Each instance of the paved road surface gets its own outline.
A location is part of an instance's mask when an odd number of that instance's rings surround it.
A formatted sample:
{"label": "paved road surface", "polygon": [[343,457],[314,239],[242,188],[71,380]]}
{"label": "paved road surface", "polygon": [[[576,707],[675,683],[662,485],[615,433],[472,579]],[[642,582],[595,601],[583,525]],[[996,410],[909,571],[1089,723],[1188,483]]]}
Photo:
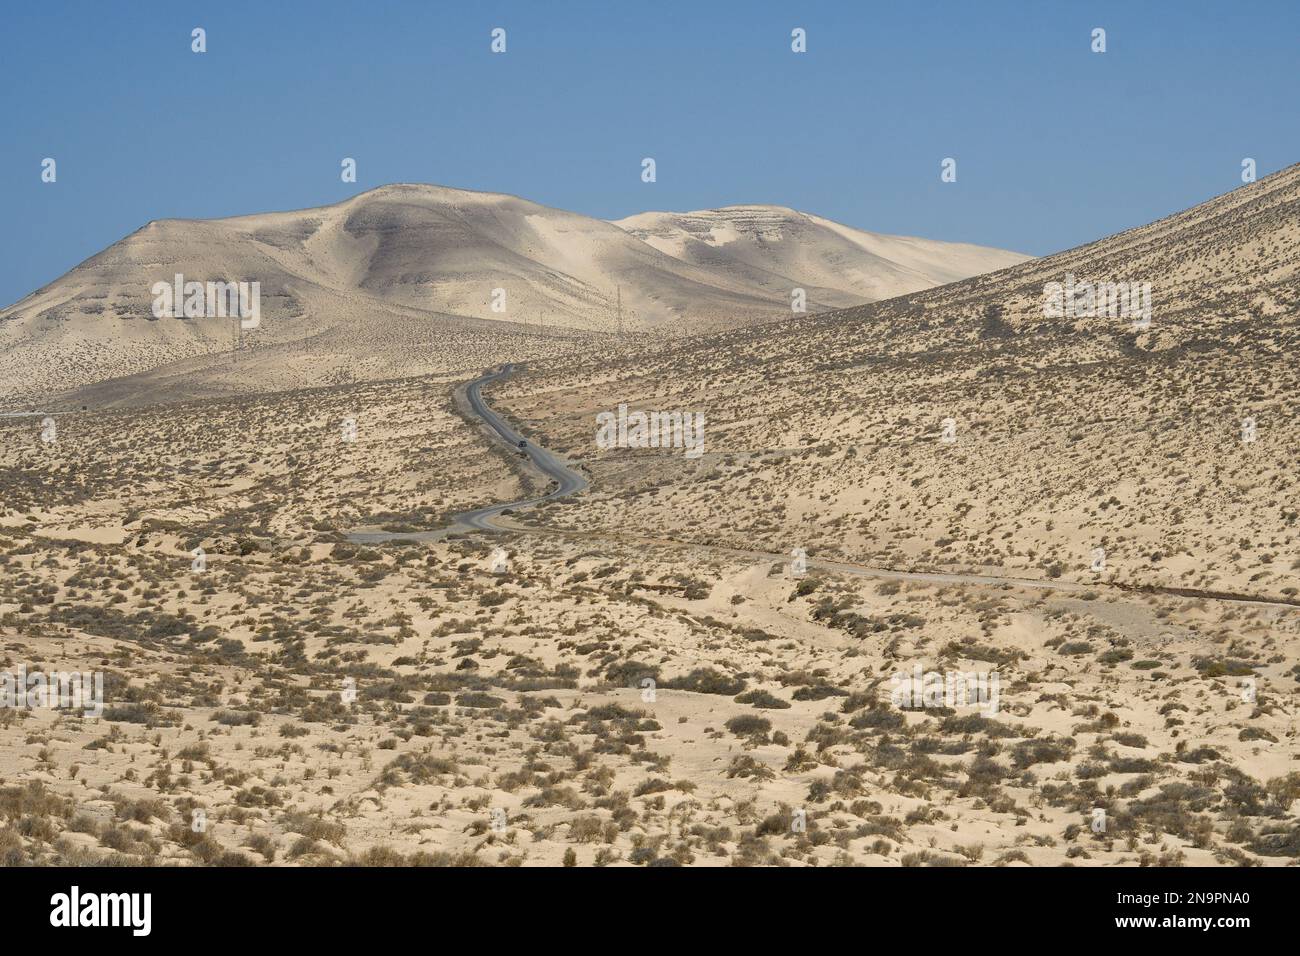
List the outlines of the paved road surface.
{"label": "paved road surface", "polygon": [[490,408],[482,398],[481,391],[483,385],[505,378],[514,373],[518,367],[508,363],[497,371],[485,374],[468,385],[466,394],[472,412],[489,425],[500,439],[515,453],[523,452],[536,468],[555,483],[555,487],[542,497],[491,505],[455,515],[451,526],[427,532],[403,532],[357,531],[348,535],[350,540],[360,543],[372,543],[390,540],[436,540],[451,532],[461,530],[506,530],[492,520],[507,510],[517,510],[577,493],[587,488],[589,483],[583,475],[569,467],[564,460],[550,451],[530,441],[524,449],[517,448],[522,437],[500,416]]}

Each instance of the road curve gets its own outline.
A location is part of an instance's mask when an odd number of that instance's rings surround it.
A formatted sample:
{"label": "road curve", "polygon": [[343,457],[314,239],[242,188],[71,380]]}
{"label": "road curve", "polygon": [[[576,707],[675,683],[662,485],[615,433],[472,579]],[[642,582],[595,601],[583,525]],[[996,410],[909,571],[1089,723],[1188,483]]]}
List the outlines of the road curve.
{"label": "road curve", "polygon": [[391,540],[435,540],[457,530],[479,530],[490,531],[509,530],[494,523],[493,519],[508,510],[526,508],[551,500],[575,494],[587,488],[590,483],[583,475],[569,467],[567,462],[547,449],[529,441],[523,450],[518,447],[522,437],[500,416],[487,405],[481,396],[482,385],[509,377],[519,366],[505,363],[500,369],[485,374],[469,383],[466,389],[466,396],[472,413],[481,418],[514,453],[523,452],[534,466],[556,485],[552,490],[540,497],[491,505],[454,515],[450,527],[423,532],[354,531],[348,535],[349,540],[359,543],[373,543]]}
{"label": "road curve", "polygon": [[587,488],[589,483],[585,477],[568,467],[567,462],[548,450],[530,441],[524,449],[518,449],[518,443],[523,439],[482,400],[481,391],[482,385],[510,376],[517,366],[506,364],[497,372],[487,374],[471,382],[467,389],[467,397],[472,411],[485,421],[514,451],[522,450],[536,468],[557,484],[555,488],[539,498],[493,505],[456,515],[455,523],[479,530],[501,530],[490,520],[506,510],[533,506],[547,501],[577,493]]}

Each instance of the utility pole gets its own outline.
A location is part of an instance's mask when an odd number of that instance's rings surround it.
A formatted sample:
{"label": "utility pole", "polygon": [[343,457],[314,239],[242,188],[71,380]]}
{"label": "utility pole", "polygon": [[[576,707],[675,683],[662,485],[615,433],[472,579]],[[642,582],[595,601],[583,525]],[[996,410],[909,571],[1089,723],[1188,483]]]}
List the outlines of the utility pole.
{"label": "utility pole", "polygon": [[623,334],[622,312],[621,305],[621,284],[617,288],[617,333],[619,338],[622,338]]}

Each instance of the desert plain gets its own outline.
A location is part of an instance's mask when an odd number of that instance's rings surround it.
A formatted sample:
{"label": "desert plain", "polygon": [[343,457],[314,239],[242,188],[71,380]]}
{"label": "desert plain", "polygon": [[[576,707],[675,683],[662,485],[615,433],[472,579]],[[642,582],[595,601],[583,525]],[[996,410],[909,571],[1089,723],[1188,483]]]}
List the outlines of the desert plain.
{"label": "desert plain", "polygon": [[[12,307],[3,394],[28,417],[0,418],[0,628],[5,670],[100,672],[104,708],[0,707],[0,862],[17,864],[292,865],[1292,866],[1299,857],[1300,547],[1296,407],[1300,386],[1300,166],[1162,220],[1067,252],[876,297],[790,315],[777,278],[740,289],[754,253],[727,264],[696,329],[687,308],[649,320],[658,291],[632,297],[644,323],[557,279],[536,286],[552,324],[473,312],[432,318],[395,286],[412,253],[383,227],[393,215],[444,228],[390,189],[349,228],[225,221],[223,243],[276,260],[295,299],[248,338],[182,328],[117,338],[95,322],[148,322],[85,311],[85,300],[143,288],[97,266]],[[483,395],[530,442],[559,454],[591,483],[581,494],[509,510],[488,533],[456,526],[458,512],[544,495],[547,480],[464,406],[463,384],[508,361],[522,366]],[[703,449],[600,446],[596,421],[621,407],[703,415]],[[1108,314],[1044,315],[1044,288],[1067,278],[1151,285],[1149,322]],[[695,215],[634,222],[636,241],[655,240],[684,302],[704,266],[688,261]],[[981,700],[897,693],[918,672],[984,682]],[[393,326],[330,324],[334,293],[350,315],[395,316]],[[51,324],[77,347],[50,351],[32,331]],[[590,229],[626,257],[649,255],[603,227]],[[758,299],[751,321],[720,321]],[[372,260],[347,275],[356,243]],[[578,317],[558,322],[560,298]]]}

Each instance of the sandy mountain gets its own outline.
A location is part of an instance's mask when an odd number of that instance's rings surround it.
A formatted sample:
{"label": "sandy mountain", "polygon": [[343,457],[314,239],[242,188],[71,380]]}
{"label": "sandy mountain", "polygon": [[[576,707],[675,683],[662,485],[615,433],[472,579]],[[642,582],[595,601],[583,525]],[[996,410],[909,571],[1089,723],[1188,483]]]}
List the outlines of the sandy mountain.
{"label": "sandy mountain", "polygon": [[788,302],[793,288],[804,288],[811,311],[846,307],[876,301],[1008,267],[1031,258],[1022,254],[980,246],[871,233],[785,207],[764,205],[742,205],[684,213],[648,212],[614,222],[663,253]]}
{"label": "sandy mountain", "polygon": [[[944,244],[870,236],[794,214],[775,269],[762,269],[760,252],[712,261],[690,248],[680,257],[614,224],[504,195],[424,185],[394,185],[373,190],[333,206],[214,220],[155,220],[0,313],[0,395],[10,398],[54,393],[132,375],[131,390],[156,390],[161,379],[175,386],[176,372],[224,390],[268,389],[325,383],[343,376],[366,378],[467,370],[502,359],[551,354],[564,330],[614,330],[622,317],[624,329],[676,333],[770,320],[790,313],[790,288],[800,282],[810,291],[810,310],[878,298],[882,290],[927,286],[1022,258],[955,245],[945,260]],[[234,319],[154,318],[152,286],[180,274],[193,281],[259,281],[262,319],[259,328],[239,336]],[[837,228],[847,233],[833,248],[798,250],[798,243],[829,244]],[[784,278],[799,273],[804,261],[809,279]],[[919,243],[912,256],[895,251]],[[872,243],[894,256],[873,255]]]}

